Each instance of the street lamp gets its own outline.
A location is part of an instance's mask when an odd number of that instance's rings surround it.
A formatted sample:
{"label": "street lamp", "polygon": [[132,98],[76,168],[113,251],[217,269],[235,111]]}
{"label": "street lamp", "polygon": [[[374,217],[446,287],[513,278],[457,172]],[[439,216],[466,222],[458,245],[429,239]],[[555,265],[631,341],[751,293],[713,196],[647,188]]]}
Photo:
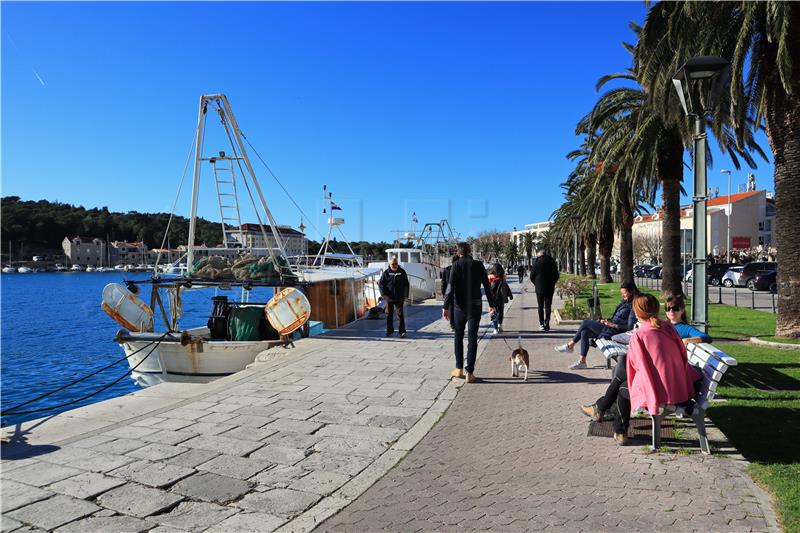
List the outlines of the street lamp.
{"label": "street lamp", "polygon": [[580,216],[574,215],[569,218],[572,222],[574,230],[574,263],[573,261],[574,269],[574,274],[577,275],[579,274],[578,261],[578,230],[577,225],[580,220]]}
{"label": "street lamp", "polygon": [[731,171],[724,169],[719,172],[728,175],[728,185],[727,208],[727,240],[726,247],[727,251],[726,262],[729,263],[731,262],[731,242],[730,229],[731,207]]}
{"label": "street lamp", "polygon": [[694,119],[693,152],[694,191],[693,196],[693,244],[694,244],[691,323],[701,330],[707,332],[707,307],[708,303],[707,290],[707,217],[706,212],[707,202],[706,145],[705,117],[715,106],[718,99],[729,80],[729,62],[723,58],[712,56],[701,56],[689,59],[675,74],[672,81],[677,91],[680,103],[687,116]]}

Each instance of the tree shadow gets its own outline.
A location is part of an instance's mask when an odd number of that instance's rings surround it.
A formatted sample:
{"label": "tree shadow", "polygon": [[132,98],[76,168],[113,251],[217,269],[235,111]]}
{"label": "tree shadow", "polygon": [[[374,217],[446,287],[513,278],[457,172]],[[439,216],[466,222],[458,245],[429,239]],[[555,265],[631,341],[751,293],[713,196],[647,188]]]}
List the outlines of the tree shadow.
{"label": "tree shadow", "polygon": [[773,463],[800,463],[800,455],[797,450],[797,444],[800,440],[800,408],[764,406],[746,406],[722,403],[716,404],[708,411],[708,415],[719,429],[723,432],[745,458],[752,462]]}
{"label": "tree shadow", "polygon": [[769,392],[792,391],[800,391],[800,380],[780,371],[780,369],[795,369],[800,368],[800,364],[780,363],[742,363],[729,369],[725,376],[724,385],[733,387],[752,388]]}

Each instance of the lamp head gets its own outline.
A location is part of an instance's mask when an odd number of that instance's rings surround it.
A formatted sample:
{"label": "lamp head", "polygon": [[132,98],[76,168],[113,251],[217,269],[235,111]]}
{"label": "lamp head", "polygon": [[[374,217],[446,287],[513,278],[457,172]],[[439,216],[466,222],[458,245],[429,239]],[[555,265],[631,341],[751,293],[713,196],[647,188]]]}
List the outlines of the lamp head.
{"label": "lamp head", "polygon": [[[682,107],[687,115],[704,115],[715,107],[720,95],[729,82],[730,72],[729,63],[726,59],[715,56],[698,56],[687,60],[684,64],[675,74],[672,80]],[[700,99],[702,93],[706,98]]]}

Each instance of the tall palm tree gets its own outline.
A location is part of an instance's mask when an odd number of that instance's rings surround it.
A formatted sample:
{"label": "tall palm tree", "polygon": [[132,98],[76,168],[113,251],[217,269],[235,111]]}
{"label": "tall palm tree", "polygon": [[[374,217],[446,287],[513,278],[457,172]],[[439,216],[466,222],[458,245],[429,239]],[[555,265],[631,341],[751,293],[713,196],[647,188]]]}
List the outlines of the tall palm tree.
{"label": "tall palm tree", "polygon": [[641,79],[650,87],[651,102],[665,108],[678,108],[670,79],[687,58],[699,55],[719,55],[731,61],[732,82],[726,96],[729,104],[714,111],[728,113],[739,145],[744,146],[747,135],[755,128],[765,127],[773,157],[776,200],[776,243],[778,248],[779,276],[778,316],[776,334],[800,338],[800,264],[796,260],[800,252],[800,239],[796,227],[800,214],[800,3],[766,0],[759,2],[659,2],[650,9],[641,31],[636,57]]}
{"label": "tall palm tree", "polygon": [[523,235],[523,246],[525,255],[527,259],[527,264],[530,265],[532,260],[533,253],[534,247],[534,238],[532,233],[528,232]]}

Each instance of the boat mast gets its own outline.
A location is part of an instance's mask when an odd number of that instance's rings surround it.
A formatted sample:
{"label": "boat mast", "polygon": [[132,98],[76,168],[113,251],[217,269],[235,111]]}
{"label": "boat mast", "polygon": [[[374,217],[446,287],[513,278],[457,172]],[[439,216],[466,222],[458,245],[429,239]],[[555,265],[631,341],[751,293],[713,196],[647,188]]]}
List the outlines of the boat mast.
{"label": "boat mast", "polygon": [[199,181],[200,177],[203,140],[203,131],[207,109],[207,105],[206,96],[201,96],[196,137],[193,183],[191,205],[191,211],[189,231],[187,255],[187,272],[191,272],[194,262],[194,252],[196,225],[196,220],[199,191]]}
{"label": "boat mast", "polygon": [[327,186],[323,185],[323,201],[324,205],[323,209],[323,213],[329,212],[330,214],[328,220],[328,232],[312,264],[316,265],[317,260],[321,258],[320,266],[324,266],[326,256],[333,227],[333,221],[332,212],[330,204],[332,202],[332,198],[327,191]]}

